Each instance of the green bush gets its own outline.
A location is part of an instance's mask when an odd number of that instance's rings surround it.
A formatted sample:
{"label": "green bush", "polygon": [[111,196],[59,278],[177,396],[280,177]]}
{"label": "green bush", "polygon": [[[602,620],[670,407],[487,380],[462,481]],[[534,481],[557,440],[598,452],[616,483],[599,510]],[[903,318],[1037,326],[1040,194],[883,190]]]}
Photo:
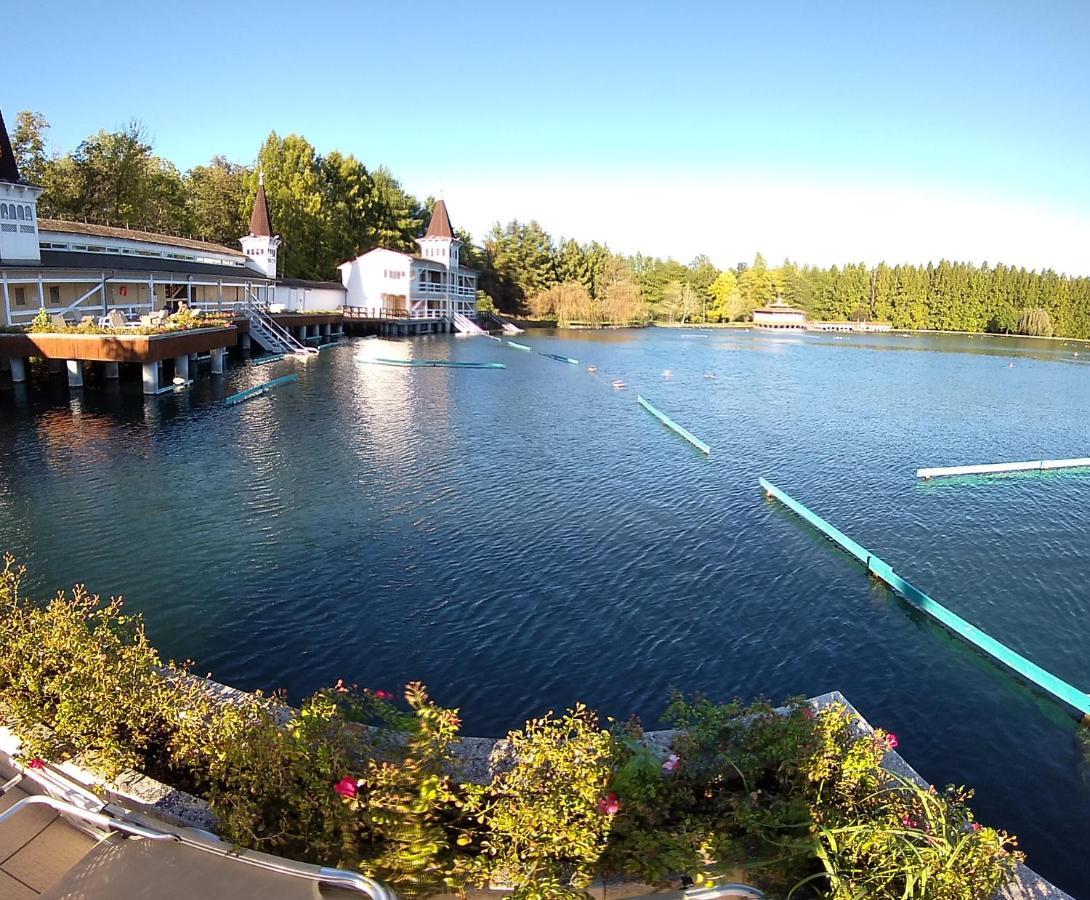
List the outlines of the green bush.
{"label": "green bush", "polygon": [[470,786],[466,811],[480,827],[475,839],[480,852],[471,863],[474,880],[482,886],[494,881],[513,886],[517,897],[579,896],[594,876],[599,858],[605,849],[613,815],[617,812],[617,797],[609,791],[613,764],[613,742],[609,733],[600,727],[596,715],[580,704],[557,719],[551,715],[528,722],[522,730],[510,733],[494,755],[493,763],[498,770],[489,786]]}
{"label": "green bush", "polygon": [[157,652],[148,642],[140,617],[127,614],[120,599],[101,600],[77,586],[70,596],[62,593],[43,605],[23,598],[19,584],[24,573],[8,557],[0,574],[0,701],[9,724],[23,740],[25,753],[58,761],[79,755],[93,768],[110,777],[124,768],[138,767],[157,775],[164,774],[165,750],[175,726],[177,713],[189,702],[186,683],[164,676]]}
{"label": "green bush", "polygon": [[413,897],[493,883],[509,884],[519,898],[579,896],[596,875],[625,875],[654,883],[690,874],[697,883],[741,877],[781,897],[825,896],[837,900],[986,900],[1022,859],[1009,835],[974,823],[965,790],[924,788],[881,767],[896,739],[882,731],[863,732],[841,707],[816,711],[799,699],[778,710],[764,702],[745,707],[674,694],[664,716],[677,729],[665,758],[648,745],[637,722],[605,728],[585,706],[531,721],[497,745],[489,784],[461,785],[452,778],[459,727],[458,711],[438,706],[419,683],[407,685],[401,710],[387,694],[338,686],[315,693],[294,710],[279,697],[250,696],[228,704],[178,667],[163,666],[138,617],[127,614],[120,600],[101,601],[80,588],[38,605],[20,594],[22,571],[8,558],[0,575],[0,708],[29,755],[56,760],[77,756],[107,777],[132,766],[208,798],[221,834],[236,844],[320,864],[357,868]]}

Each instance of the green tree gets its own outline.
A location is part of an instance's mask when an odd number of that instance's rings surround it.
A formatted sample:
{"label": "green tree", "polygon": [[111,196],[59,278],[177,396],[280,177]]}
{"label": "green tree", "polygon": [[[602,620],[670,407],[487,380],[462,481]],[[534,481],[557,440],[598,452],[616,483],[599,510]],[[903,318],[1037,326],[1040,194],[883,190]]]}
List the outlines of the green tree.
{"label": "green tree", "polygon": [[43,114],[23,109],[17,115],[14,129],[11,134],[12,147],[19,170],[20,175],[31,184],[39,185],[43,183],[47,161],[45,149],[45,133],[51,127]]}
{"label": "green tree", "polygon": [[209,240],[225,245],[236,246],[239,238],[248,232],[247,182],[250,172],[245,166],[232,163],[222,156],[215,156],[208,165],[193,167],[185,176],[184,184],[189,213],[195,233]]}

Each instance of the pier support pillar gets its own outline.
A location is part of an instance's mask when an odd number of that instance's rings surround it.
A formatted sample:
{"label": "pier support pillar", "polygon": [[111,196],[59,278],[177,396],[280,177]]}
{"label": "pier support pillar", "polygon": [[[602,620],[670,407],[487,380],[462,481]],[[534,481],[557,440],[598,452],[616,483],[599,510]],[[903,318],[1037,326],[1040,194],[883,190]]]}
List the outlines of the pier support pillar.
{"label": "pier support pillar", "polygon": [[16,383],[21,383],[26,381],[26,375],[25,360],[21,357],[11,357],[10,362],[12,381]]}
{"label": "pier support pillar", "polygon": [[190,360],[188,355],[184,355],[174,358],[174,377],[189,380],[189,364]]}
{"label": "pier support pillar", "polygon": [[142,365],[143,377],[143,393],[146,395],[154,395],[158,393],[159,387],[159,362],[149,362]]}
{"label": "pier support pillar", "polygon": [[319,336],[328,340],[331,335],[331,324],[327,323],[319,325]]}
{"label": "pier support pillar", "polygon": [[83,387],[83,378],[82,361],[78,360],[66,360],[67,369],[68,383],[70,387]]}
{"label": "pier support pillar", "polygon": [[115,362],[106,362],[104,365],[104,373],[106,378],[115,380],[119,378],[119,363]]}
{"label": "pier support pillar", "polygon": [[210,356],[211,364],[211,374],[216,375],[222,375],[224,372],[224,359],[226,355],[226,348],[212,349]]}
{"label": "pier support pillar", "polygon": [[48,370],[50,374],[60,374],[62,370],[62,361],[57,359],[48,359]]}

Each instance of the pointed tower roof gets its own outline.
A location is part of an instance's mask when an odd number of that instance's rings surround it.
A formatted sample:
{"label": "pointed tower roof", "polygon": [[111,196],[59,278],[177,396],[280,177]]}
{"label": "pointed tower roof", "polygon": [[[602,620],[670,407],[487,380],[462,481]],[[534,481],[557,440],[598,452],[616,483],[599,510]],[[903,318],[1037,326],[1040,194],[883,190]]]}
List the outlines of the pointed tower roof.
{"label": "pointed tower roof", "polygon": [[0,181],[19,183],[21,180],[12,146],[0,111]]}
{"label": "pointed tower roof", "polygon": [[444,200],[441,199],[436,202],[425,236],[427,238],[455,238],[450,220]]}
{"label": "pointed tower roof", "polygon": [[264,184],[263,171],[259,175],[259,184],[250,221],[250,235],[270,237],[273,235],[272,227],[267,205]]}

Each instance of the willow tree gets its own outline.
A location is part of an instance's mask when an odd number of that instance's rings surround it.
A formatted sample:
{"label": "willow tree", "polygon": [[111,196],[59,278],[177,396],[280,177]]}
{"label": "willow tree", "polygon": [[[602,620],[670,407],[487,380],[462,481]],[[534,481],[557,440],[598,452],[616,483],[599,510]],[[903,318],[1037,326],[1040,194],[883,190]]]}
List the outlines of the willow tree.
{"label": "willow tree", "polygon": [[1052,321],[1048,311],[1041,307],[1023,309],[1018,322],[1017,330],[1019,334],[1040,337],[1052,337],[1054,332]]}

